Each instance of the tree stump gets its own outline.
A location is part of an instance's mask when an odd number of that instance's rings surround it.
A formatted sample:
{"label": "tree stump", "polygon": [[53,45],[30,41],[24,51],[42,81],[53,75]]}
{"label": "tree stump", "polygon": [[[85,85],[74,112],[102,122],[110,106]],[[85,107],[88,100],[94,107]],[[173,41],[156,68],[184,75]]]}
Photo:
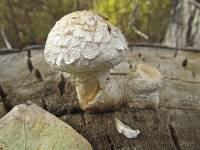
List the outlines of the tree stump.
{"label": "tree stump", "polygon": [[[164,76],[163,86],[160,91],[160,102],[158,110],[144,109],[131,109],[125,108],[115,111],[98,114],[88,114],[81,111],[79,107],[74,85],[67,74],[52,71],[50,67],[45,62],[43,56],[43,50],[31,50],[17,51],[13,53],[5,53],[0,54],[0,84],[3,90],[0,94],[0,116],[2,116],[8,108],[13,107],[18,104],[23,103],[29,100],[44,108],[69,124],[82,135],[92,144],[93,148],[98,150],[109,149],[136,149],[147,150],[172,149],[177,150],[200,149],[200,92],[200,52],[182,49],[177,52],[175,49],[163,47],[153,47],[137,45],[138,46],[130,46],[130,52],[127,56],[126,61],[114,69],[113,72],[117,72],[122,69],[125,72],[133,66],[139,63],[146,63],[159,69]],[[118,118],[134,129],[139,129],[142,133],[135,139],[128,139],[124,136],[118,133],[114,125],[114,118]]]}

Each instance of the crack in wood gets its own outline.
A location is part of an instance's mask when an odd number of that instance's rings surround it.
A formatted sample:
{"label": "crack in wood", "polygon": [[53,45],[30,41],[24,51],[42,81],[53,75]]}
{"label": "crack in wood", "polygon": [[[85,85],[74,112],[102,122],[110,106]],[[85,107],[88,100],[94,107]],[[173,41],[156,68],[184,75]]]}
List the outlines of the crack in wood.
{"label": "crack in wood", "polygon": [[172,124],[167,125],[169,126],[170,131],[172,139],[177,150],[181,150],[179,140],[178,142],[178,138],[175,131],[174,126],[173,128]]}
{"label": "crack in wood", "polygon": [[194,84],[200,84],[200,82],[196,81],[183,80],[178,78],[172,77],[164,76],[164,80],[165,79],[176,81],[187,83]]}
{"label": "crack in wood", "polygon": [[39,81],[42,81],[43,79],[40,71],[38,70],[40,69],[36,69],[34,70],[34,74],[35,78]]}
{"label": "crack in wood", "polygon": [[83,110],[80,109],[82,108],[75,106],[71,107],[68,108],[68,113],[71,114],[78,114],[83,113]]}
{"label": "crack in wood", "polygon": [[84,116],[85,118],[84,113],[82,113],[81,116],[83,123],[84,126],[86,126],[86,122]]}
{"label": "crack in wood", "polygon": [[63,109],[57,110],[56,112],[54,111],[48,110],[48,109],[46,110],[52,113],[57,117],[61,117],[65,115],[72,114],[72,115],[77,114],[83,114],[83,112],[79,107],[73,106],[69,106]]}
{"label": "crack in wood", "polygon": [[48,108],[47,109],[47,104],[44,98],[43,97],[41,98],[42,104],[43,109],[47,110]]}
{"label": "crack in wood", "polygon": [[[153,44],[143,43],[139,43],[133,44],[129,43],[129,45],[128,43],[129,47],[133,48],[136,47],[134,48],[141,47],[145,47],[143,48],[147,47],[152,48],[156,48],[153,50],[159,50],[161,47],[163,50],[167,49],[165,50],[179,51],[179,50],[184,51],[196,52],[199,53],[200,51],[200,49],[192,47],[187,47],[189,46],[184,47],[180,47],[180,48],[169,46],[161,44]],[[134,50],[130,49],[131,52]]]}
{"label": "crack in wood", "polygon": [[3,106],[6,111],[7,112],[8,112],[12,109],[12,105],[9,99],[7,99],[7,94],[4,90],[2,86],[0,84],[0,93],[1,99],[3,103]]}
{"label": "crack in wood", "polygon": [[186,32],[186,40],[188,44],[187,46],[195,47],[194,46],[194,38],[192,34],[192,28],[193,24],[192,26],[195,17],[196,9],[195,9],[191,11],[190,9],[190,14],[191,14],[188,20],[188,24],[187,22],[188,26],[188,28]]}
{"label": "crack in wood", "polygon": [[[57,117],[62,117],[62,116],[67,114],[68,112],[68,110],[67,109],[63,109],[55,112],[50,112],[53,114]],[[49,111],[49,110],[48,109],[48,111]]]}
{"label": "crack in wood", "polygon": [[182,63],[182,65],[185,69],[186,68],[188,63],[188,59],[186,58],[185,58]]}
{"label": "crack in wood", "polygon": [[199,112],[200,109],[196,108],[191,108],[187,107],[183,108],[185,107],[182,107],[178,106],[180,107],[166,106],[159,106],[160,109],[163,108],[167,110],[173,110],[171,109],[177,110],[181,110],[194,111]]}
{"label": "crack in wood", "polygon": [[32,57],[31,52],[31,50],[27,50],[27,57],[30,58]]}
{"label": "crack in wood", "polygon": [[59,83],[58,82],[58,86],[60,93],[60,94],[62,97],[65,92],[65,86],[66,82],[64,78],[63,74],[60,75],[61,79]]}
{"label": "crack in wood", "polygon": [[107,137],[106,135],[108,143],[110,144],[110,148],[111,150],[115,150],[114,145],[113,145],[111,140],[110,135],[107,134]]}
{"label": "crack in wood", "polygon": [[110,75],[119,76],[127,76],[128,73],[112,73],[111,71]]}
{"label": "crack in wood", "polygon": [[5,55],[15,53],[19,53],[23,51],[19,49],[13,49],[7,50],[9,49],[2,49],[4,50],[0,49],[0,55]]}
{"label": "crack in wood", "polygon": [[34,68],[32,62],[30,58],[28,58],[27,61],[27,66],[30,73],[31,73]]}

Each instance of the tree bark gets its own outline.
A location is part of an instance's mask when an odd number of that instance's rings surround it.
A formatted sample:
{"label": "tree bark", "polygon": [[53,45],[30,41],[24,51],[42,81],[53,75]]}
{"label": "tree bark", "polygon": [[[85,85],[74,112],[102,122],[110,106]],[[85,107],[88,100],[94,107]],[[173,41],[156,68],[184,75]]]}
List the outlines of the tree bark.
{"label": "tree bark", "polygon": [[199,32],[200,24],[200,18],[199,20],[200,14],[200,1],[198,0],[173,0],[172,7],[172,14],[168,30],[167,30],[165,38],[163,42],[164,45],[170,46],[178,48],[187,47],[196,47],[194,48],[200,47],[200,42],[199,44],[200,36],[200,30]]}

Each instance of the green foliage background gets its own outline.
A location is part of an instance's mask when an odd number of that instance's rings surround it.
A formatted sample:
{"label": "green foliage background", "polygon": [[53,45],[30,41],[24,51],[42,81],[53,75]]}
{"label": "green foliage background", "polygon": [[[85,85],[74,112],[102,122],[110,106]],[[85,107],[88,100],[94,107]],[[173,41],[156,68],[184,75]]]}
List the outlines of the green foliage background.
{"label": "green foliage background", "polygon": [[[58,20],[63,16],[71,12],[78,10],[93,10],[106,17],[114,24],[122,30],[126,37],[128,41],[135,42],[144,42],[145,40],[134,32],[129,23],[133,23],[135,27],[143,32],[149,36],[149,40],[146,42],[159,42],[163,39],[168,23],[170,16],[171,0],[165,0],[167,1],[159,0],[0,0],[0,29],[4,29],[7,36],[9,40],[13,47],[18,48],[23,47],[27,45],[34,44],[40,44],[44,45],[47,37],[48,33],[57,20]],[[1,36],[0,37],[0,47],[5,47]],[[137,6],[137,11],[135,11]]]}

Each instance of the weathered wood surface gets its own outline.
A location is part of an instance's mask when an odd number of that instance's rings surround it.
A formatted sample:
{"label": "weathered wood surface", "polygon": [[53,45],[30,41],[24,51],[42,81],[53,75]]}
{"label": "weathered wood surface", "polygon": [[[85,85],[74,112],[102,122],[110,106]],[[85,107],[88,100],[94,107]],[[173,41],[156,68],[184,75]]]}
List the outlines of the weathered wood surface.
{"label": "weathered wood surface", "polygon": [[[160,99],[161,97],[160,107],[157,111],[137,109],[131,110],[125,108],[114,112],[110,112],[99,114],[87,114],[81,111],[78,106],[75,89],[67,74],[63,74],[52,71],[44,61],[42,50],[29,50],[21,52],[0,54],[0,84],[2,88],[0,91],[0,118],[7,111],[16,104],[23,103],[30,100],[51,112],[65,121],[85,137],[86,137],[95,149],[124,149],[159,150],[159,149],[196,150],[200,149],[200,52],[179,50],[175,58],[175,50],[166,48],[138,46],[131,47],[132,52],[127,57],[128,63],[120,64],[125,73],[131,66],[140,63],[145,63],[159,68],[162,73],[165,77],[163,87],[160,91]],[[122,135],[117,133],[114,124],[115,116],[134,129],[138,129],[142,132],[137,139],[127,139]]]}

